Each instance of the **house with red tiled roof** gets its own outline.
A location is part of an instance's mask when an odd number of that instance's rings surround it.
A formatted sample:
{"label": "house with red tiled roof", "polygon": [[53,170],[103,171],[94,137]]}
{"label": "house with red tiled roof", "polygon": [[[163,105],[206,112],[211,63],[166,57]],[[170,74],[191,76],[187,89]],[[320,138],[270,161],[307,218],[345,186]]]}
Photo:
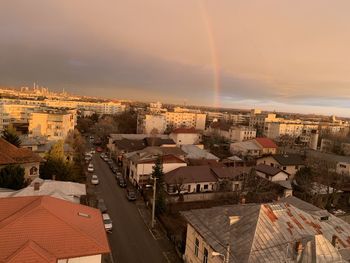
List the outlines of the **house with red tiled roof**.
{"label": "house with red tiled roof", "polygon": [[8,165],[19,165],[24,168],[25,172],[25,178],[31,181],[39,177],[39,167],[42,160],[40,156],[33,152],[29,149],[23,148],[19,148],[12,144],[1,138],[0,139],[0,169]]}
{"label": "house with red tiled roof", "polygon": [[192,127],[193,128],[178,128],[172,131],[172,132],[169,136],[176,144],[177,146],[186,145],[195,145],[200,143],[202,139],[202,137],[201,133],[196,130],[196,129]]}
{"label": "house with red tiled roof", "polygon": [[263,155],[272,154],[276,154],[277,152],[278,147],[273,140],[272,140],[268,138],[255,138],[255,142],[259,145],[260,145],[262,149],[262,153]]}
{"label": "house with red tiled roof", "polygon": [[110,249],[100,211],[96,209],[67,201],[47,196],[30,196],[26,197],[13,197],[0,199],[0,262],[5,263],[41,262],[45,263],[50,262],[85,262],[98,263],[102,262],[102,255],[110,253]]}

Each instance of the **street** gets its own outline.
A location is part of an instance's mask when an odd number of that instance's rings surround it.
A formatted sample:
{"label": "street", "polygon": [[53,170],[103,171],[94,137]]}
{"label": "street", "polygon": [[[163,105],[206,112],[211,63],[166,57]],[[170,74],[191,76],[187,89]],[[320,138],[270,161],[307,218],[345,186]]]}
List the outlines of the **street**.
{"label": "street", "polygon": [[95,170],[94,174],[98,176],[100,183],[96,186],[90,186],[95,188],[95,192],[98,198],[103,198],[106,204],[108,211],[113,223],[113,228],[112,233],[108,233],[109,240],[113,256],[114,262],[119,263],[141,263],[170,262],[166,257],[167,249],[162,247],[161,240],[152,235],[142,218],[140,214],[137,203],[142,201],[131,202],[126,199],[126,190],[118,186],[113,174],[106,163],[99,157],[99,154],[95,154],[93,158],[93,162]]}

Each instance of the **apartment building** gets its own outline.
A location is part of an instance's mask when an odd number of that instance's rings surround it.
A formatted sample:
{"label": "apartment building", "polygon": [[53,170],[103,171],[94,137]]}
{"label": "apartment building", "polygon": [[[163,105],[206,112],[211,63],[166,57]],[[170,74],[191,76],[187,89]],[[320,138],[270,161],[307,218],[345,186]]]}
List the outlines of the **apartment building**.
{"label": "apartment building", "polygon": [[231,127],[229,131],[230,141],[235,141],[240,142],[253,139],[256,138],[256,129],[251,127],[245,126],[233,126],[235,127]]}
{"label": "apartment building", "polygon": [[197,130],[205,130],[206,114],[201,113],[183,112],[166,112],[165,114],[167,125],[176,128],[183,127],[181,126],[189,127],[193,127]]}
{"label": "apartment building", "polygon": [[149,134],[154,133],[163,134],[167,127],[167,124],[165,115],[157,114],[153,115],[149,114],[144,115],[140,114],[138,115],[137,126],[137,133],[140,134]]}
{"label": "apartment building", "polygon": [[70,131],[73,131],[75,126],[75,120],[76,110],[69,110],[65,111],[61,110],[46,110],[42,111],[33,112],[30,117],[29,122],[29,137],[45,137],[49,140],[56,140],[65,139]]}
{"label": "apartment building", "polygon": [[0,132],[4,131],[10,125],[11,125],[15,128],[24,133],[28,128],[28,124],[31,113],[35,110],[36,106],[32,105],[23,105],[11,103],[12,104],[3,103],[5,102],[0,102]]}
{"label": "apartment building", "polygon": [[175,128],[185,127],[189,128],[193,127],[197,130],[205,130],[206,114],[189,112],[184,112],[180,111],[178,112],[168,112],[157,114],[138,114],[137,131],[139,133],[144,133],[149,134],[153,131],[157,130],[158,133],[163,133],[168,128],[177,129]]}
{"label": "apartment building", "polygon": [[261,135],[263,134],[265,125],[267,123],[274,122],[278,122],[280,119],[276,117],[276,114],[269,114],[255,113],[255,111],[252,111],[251,116],[249,122],[249,126],[257,129],[257,133]]}

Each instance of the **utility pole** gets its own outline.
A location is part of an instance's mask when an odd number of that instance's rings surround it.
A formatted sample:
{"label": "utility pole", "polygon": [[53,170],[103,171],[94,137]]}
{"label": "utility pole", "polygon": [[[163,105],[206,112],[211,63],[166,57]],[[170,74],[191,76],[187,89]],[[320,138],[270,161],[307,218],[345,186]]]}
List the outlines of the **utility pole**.
{"label": "utility pole", "polygon": [[151,178],[154,180],[153,193],[152,208],[152,219],[151,226],[152,230],[154,228],[155,218],[155,210],[156,194],[156,184],[157,178],[155,177]]}
{"label": "utility pole", "polygon": [[230,245],[228,242],[226,249],[226,254],[224,262],[225,260],[225,263],[229,263],[230,249]]}

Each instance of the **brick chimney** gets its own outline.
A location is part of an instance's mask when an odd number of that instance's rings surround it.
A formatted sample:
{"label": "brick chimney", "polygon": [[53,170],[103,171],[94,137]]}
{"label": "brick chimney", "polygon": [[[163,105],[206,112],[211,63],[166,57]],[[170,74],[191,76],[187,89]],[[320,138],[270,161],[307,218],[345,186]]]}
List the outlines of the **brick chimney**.
{"label": "brick chimney", "polygon": [[40,189],[40,182],[34,182],[34,191],[39,191]]}
{"label": "brick chimney", "polygon": [[56,175],[52,175],[52,180],[55,181],[56,179]]}

